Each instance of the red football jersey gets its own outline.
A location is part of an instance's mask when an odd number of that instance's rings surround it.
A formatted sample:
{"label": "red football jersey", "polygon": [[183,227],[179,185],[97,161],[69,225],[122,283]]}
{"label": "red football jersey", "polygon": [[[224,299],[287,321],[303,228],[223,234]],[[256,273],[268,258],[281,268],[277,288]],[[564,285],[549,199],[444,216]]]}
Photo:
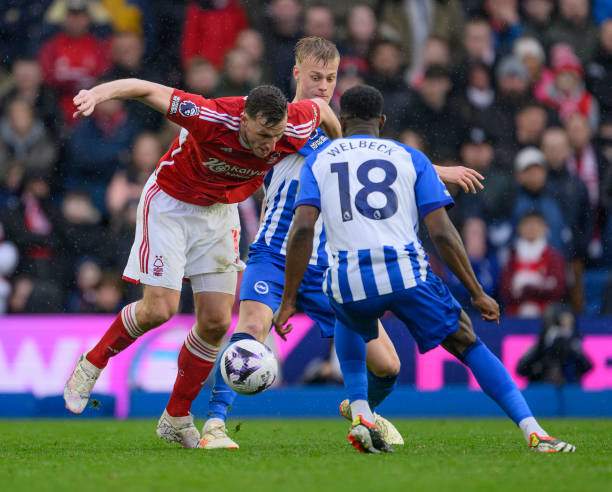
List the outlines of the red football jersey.
{"label": "red football jersey", "polygon": [[257,157],[239,141],[240,116],[244,110],[246,97],[231,97],[207,99],[199,95],[174,90],[167,114],[168,119],[182,126],[180,133],[158,164],[156,170],[157,182],[161,189],[174,198],[195,205],[207,206],[217,203],[235,203],[243,201],[260,187],[268,170],[286,156],[298,152],[308,140],[311,133],[318,127],[320,120],[319,108],[313,101],[305,100],[288,104],[288,122],[284,135],[268,158],[262,159]]}

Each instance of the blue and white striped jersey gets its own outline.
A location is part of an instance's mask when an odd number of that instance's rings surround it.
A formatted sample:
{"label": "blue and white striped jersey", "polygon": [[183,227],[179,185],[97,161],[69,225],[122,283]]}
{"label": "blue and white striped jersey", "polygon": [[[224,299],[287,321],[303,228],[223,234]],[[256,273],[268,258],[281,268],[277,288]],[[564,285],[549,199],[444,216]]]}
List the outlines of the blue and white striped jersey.
{"label": "blue and white striped jersey", "polygon": [[331,251],[330,265],[323,289],[339,303],[353,302],[410,288],[425,281],[430,270],[426,254],[417,236],[419,220],[435,209],[453,204],[453,200],[436,173],[429,159],[421,152],[391,140],[359,135],[332,141],[325,149],[308,157],[303,165],[300,180],[300,192],[294,207],[309,205],[320,208],[327,233],[328,246]]}
{"label": "blue and white striped jersey", "polygon": [[[273,167],[265,177],[265,196],[264,200],[265,214],[256,237],[249,250],[249,258],[268,258],[279,261],[284,267],[286,252],[286,246],[289,232],[293,218],[293,211],[299,188],[299,178],[305,157],[322,149],[329,143],[329,139],[321,129],[317,128],[307,143],[298,153],[286,157]],[[315,240],[310,264],[325,268],[329,265],[326,245],[325,232],[321,219],[318,219],[315,230]]]}

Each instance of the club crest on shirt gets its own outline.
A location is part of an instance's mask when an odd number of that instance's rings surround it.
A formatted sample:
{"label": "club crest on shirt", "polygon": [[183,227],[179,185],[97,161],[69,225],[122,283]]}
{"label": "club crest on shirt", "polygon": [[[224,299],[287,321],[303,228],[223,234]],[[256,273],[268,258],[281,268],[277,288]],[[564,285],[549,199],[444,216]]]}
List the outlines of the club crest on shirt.
{"label": "club crest on shirt", "polygon": [[163,275],[164,265],[163,256],[157,256],[156,254],[155,259],[153,266],[153,275],[158,277]]}
{"label": "club crest on shirt", "polygon": [[179,112],[182,116],[187,117],[197,116],[199,113],[199,109],[197,105],[193,102],[189,100],[185,100],[180,103],[179,108]]}

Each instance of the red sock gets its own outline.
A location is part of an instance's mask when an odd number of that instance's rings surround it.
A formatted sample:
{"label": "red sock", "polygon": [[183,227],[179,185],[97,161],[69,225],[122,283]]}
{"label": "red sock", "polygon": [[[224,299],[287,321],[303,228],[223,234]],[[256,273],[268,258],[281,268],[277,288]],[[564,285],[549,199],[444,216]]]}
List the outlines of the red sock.
{"label": "red sock", "polygon": [[106,332],[102,337],[95,347],[86,354],[86,359],[98,368],[103,369],[107,364],[110,358],[116,355],[132,344],[144,331],[139,328],[136,322],[135,311],[136,303],[132,303],[122,309]]}
{"label": "red sock", "polygon": [[192,403],[200,392],[204,383],[209,375],[214,365],[216,358],[218,348],[211,345],[203,341],[195,332],[195,327],[193,327],[179,353],[177,377],[166,409],[169,415],[176,417],[187,416],[190,411]]}

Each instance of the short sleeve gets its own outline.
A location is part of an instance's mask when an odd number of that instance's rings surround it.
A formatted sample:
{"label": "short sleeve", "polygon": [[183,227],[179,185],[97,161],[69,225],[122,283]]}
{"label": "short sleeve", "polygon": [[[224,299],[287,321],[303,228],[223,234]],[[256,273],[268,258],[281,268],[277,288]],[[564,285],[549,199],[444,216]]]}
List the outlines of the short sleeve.
{"label": "short sleeve", "polygon": [[[203,118],[210,112],[216,110],[215,100],[211,99],[207,99],[200,95],[190,93],[175,89],[172,94],[170,104],[166,116],[169,120],[188,130],[192,134],[201,138],[206,136],[211,128],[219,122],[212,122]],[[239,120],[235,124],[236,128],[239,126]],[[228,120],[228,124],[233,123],[233,120]]]}
{"label": "short sleeve", "polygon": [[420,217],[423,218],[437,208],[454,206],[454,202],[448,191],[436,172],[430,160],[421,152],[411,149],[405,149],[411,154],[413,163],[417,176],[415,186],[415,192],[416,202]]}
{"label": "short sleeve", "polygon": [[312,154],[305,161],[301,169],[299,191],[297,200],[294,206],[294,210],[298,207],[303,205],[312,206],[321,209],[321,205],[320,190],[317,182],[312,170],[312,166],[316,159],[316,154]]}
{"label": "short sleeve", "polygon": [[307,143],[312,133],[315,132],[320,122],[320,112],[319,107],[314,101],[308,99],[288,104],[287,117],[287,126],[284,135],[288,145],[297,152]]}

